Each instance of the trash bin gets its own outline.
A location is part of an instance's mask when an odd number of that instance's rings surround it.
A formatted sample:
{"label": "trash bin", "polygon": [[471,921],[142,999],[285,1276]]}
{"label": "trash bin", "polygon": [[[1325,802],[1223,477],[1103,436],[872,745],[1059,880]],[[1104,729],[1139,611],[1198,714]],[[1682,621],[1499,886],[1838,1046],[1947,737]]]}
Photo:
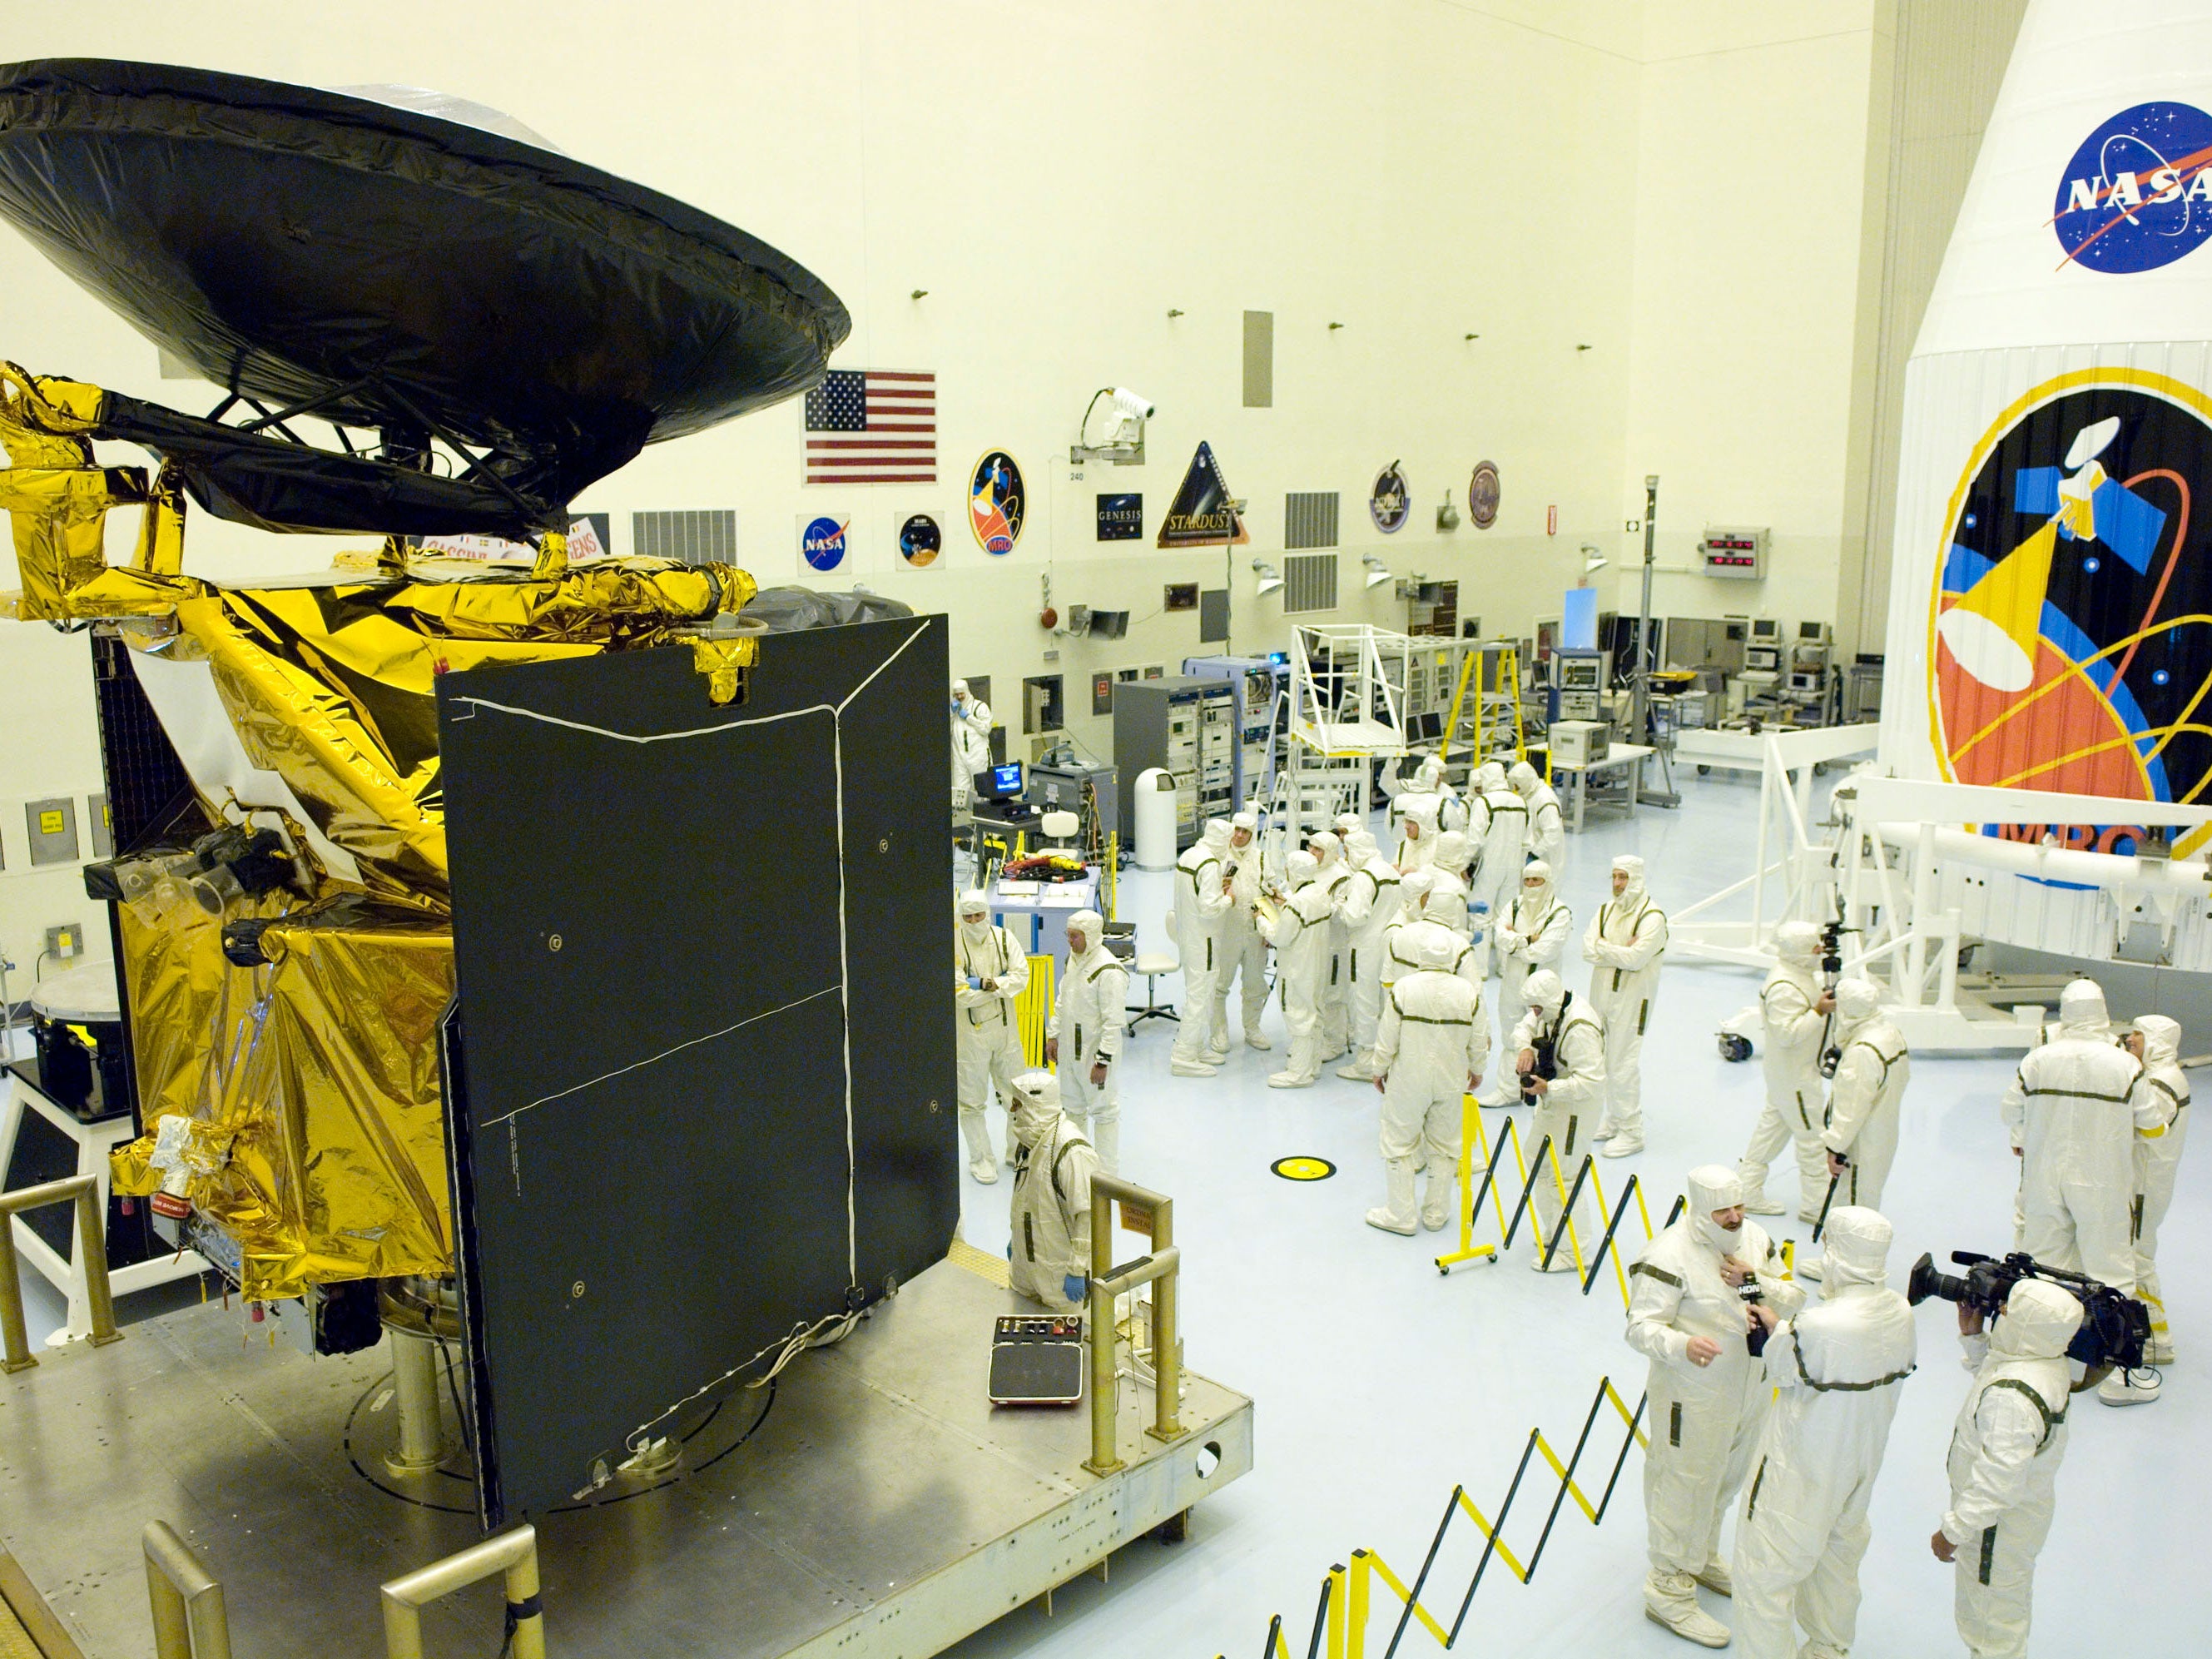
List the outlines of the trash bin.
{"label": "trash bin", "polygon": [[1134,781],[1135,867],[1150,871],[1166,871],[1174,867],[1177,854],[1176,790],[1174,777],[1164,769],[1152,768],[1141,771]]}

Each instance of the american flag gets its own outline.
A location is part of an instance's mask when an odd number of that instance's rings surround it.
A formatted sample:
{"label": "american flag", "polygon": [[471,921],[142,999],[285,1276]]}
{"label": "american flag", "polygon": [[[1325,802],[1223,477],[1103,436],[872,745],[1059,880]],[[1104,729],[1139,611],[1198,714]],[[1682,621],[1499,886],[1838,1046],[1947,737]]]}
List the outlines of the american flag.
{"label": "american flag", "polygon": [[833,370],[805,398],[805,425],[807,432],[805,478],[807,483],[933,483],[938,477],[934,373]]}

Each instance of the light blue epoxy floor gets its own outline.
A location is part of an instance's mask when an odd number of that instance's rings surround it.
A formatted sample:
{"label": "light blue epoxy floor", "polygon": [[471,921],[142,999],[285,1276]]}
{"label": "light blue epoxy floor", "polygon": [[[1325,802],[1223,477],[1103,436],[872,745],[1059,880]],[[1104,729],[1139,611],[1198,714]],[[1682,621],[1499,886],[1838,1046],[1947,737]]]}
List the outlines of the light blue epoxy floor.
{"label": "light blue epoxy floor", "polygon": [[[1255,1470],[1194,1512],[1188,1542],[1124,1550],[1107,1586],[1090,1578],[993,1626],[953,1650],[961,1656],[1255,1653],[1275,1612],[1303,1654],[1321,1576],[1365,1546],[1408,1577],[1419,1565],[1455,1481],[1493,1515],[1531,1426],[1569,1449],[1601,1375],[1634,1401],[1645,1366],[1622,1342],[1621,1300],[1607,1281],[1583,1298],[1571,1279],[1528,1272],[1525,1242],[1502,1265],[1469,1264],[1443,1279],[1430,1263],[1448,1235],[1401,1239],[1365,1227],[1360,1217],[1381,1196],[1375,1092],[1328,1074],[1310,1091],[1269,1091],[1263,1079],[1282,1056],[1279,1010],[1268,1012],[1271,1054],[1237,1047],[1218,1079],[1170,1077],[1171,1026],[1147,1021],[1132,1046],[1123,1084],[1125,1172],[1176,1198],[1188,1363],[1256,1399]],[[2187,1270],[2212,1237],[2199,1148],[2189,1158],[2160,1250],[2181,1356],[2157,1405],[2122,1413],[2078,1400],[2056,1526],[2039,1574],[2035,1650],[2091,1652],[2118,1636],[2139,1650],[2195,1651],[2212,1616],[2212,1583],[2197,1565],[2212,1528],[2194,1518],[2212,1431],[2202,1376],[2212,1357],[2212,1296]],[[1926,1542],[1944,1507],[1943,1458],[1965,1385],[1949,1306],[1922,1308],[1920,1370],[1905,1389],[1876,1501],[1857,1650],[1895,1656],[1960,1653],[1951,1617],[1952,1571],[1932,1559]],[[1641,1453],[1632,1454],[1604,1527],[1594,1530],[1569,1500],[1531,1585],[1492,1567],[1455,1650],[1674,1656],[1694,1650],[1644,1620]],[[2009,1061],[1917,1057],[1886,1208],[1899,1228],[1895,1279],[1923,1249],[2008,1248],[2014,1166],[1996,1115]],[[1648,1151],[1601,1164],[1612,1191],[1626,1167],[1652,1182],[1656,1223],[1693,1164],[1735,1161],[1759,1109],[1759,1068],[1719,1059],[1714,1028],[1757,994],[1748,971],[1682,964],[1668,968],[1644,1062]],[[1755,777],[1680,778],[1683,808],[1599,821],[1570,842],[1561,886],[1577,917],[1569,986],[1587,983],[1578,945],[1617,851],[1641,852],[1662,906],[1678,909],[1748,873],[1758,793]],[[1449,1626],[1481,1544],[1462,1516],[1439,1562],[1428,1600]],[[982,1188],[963,1177],[967,1237],[985,1250],[1005,1247],[1007,1183]],[[1167,904],[1168,877],[1128,873],[1121,906],[1151,947]],[[1533,1476],[1505,1534],[1526,1556],[1551,1495]],[[1268,1164],[1294,1152],[1329,1158],[1340,1173],[1311,1185],[1273,1178]],[[1609,1413],[1592,1440],[1604,1453],[1593,1495],[1620,1442]],[[1787,1203],[1795,1177],[1786,1153],[1770,1188]],[[1789,1216],[1764,1218],[1777,1237],[1808,1235]],[[1436,1650],[1416,1626],[1401,1652]]]}

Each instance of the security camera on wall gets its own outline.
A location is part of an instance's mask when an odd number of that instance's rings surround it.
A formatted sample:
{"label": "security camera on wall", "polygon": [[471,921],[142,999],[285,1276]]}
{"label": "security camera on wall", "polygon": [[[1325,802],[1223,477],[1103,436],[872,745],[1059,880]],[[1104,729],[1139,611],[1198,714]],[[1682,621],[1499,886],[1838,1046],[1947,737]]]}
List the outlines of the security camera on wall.
{"label": "security camera on wall", "polygon": [[[1143,465],[1145,422],[1157,411],[1150,399],[1126,387],[1098,389],[1087,406],[1068,457],[1073,464],[1095,460],[1115,465]],[[1102,399],[1108,403],[1107,422],[1101,442],[1094,445],[1088,441],[1089,425]]]}

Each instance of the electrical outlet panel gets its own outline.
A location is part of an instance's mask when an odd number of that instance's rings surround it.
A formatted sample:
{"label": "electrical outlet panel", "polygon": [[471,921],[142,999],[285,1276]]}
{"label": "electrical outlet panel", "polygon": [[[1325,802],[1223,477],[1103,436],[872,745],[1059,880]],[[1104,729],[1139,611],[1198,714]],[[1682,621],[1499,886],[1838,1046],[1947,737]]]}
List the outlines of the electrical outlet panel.
{"label": "electrical outlet panel", "polygon": [[65,924],[46,928],[45,935],[46,952],[55,957],[65,960],[82,956],[85,949],[85,932],[82,924]]}
{"label": "electrical outlet panel", "polygon": [[77,812],[74,800],[67,796],[25,802],[25,808],[30,863],[33,867],[78,862],[82,857],[79,848]]}

